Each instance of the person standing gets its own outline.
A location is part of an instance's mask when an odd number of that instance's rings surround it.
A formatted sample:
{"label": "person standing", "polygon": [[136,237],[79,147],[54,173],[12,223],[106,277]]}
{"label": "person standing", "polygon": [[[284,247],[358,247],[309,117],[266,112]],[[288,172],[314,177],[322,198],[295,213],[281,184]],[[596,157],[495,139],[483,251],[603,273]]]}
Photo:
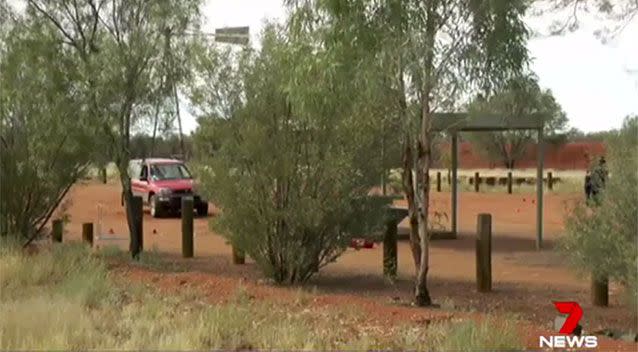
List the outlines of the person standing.
{"label": "person standing", "polygon": [[608,172],[606,166],[606,160],[602,155],[599,159],[597,164],[593,167],[591,171],[588,171],[585,180],[585,189],[586,197],[588,201],[593,201],[597,203],[599,202],[599,196],[604,188],[606,180],[608,176]]}

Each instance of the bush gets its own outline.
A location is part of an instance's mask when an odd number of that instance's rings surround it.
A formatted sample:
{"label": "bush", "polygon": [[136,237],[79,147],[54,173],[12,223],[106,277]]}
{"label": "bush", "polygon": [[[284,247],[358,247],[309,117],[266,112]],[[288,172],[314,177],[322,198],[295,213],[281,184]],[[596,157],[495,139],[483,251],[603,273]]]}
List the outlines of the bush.
{"label": "bush", "polygon": [[638,117],[626,118],[621,130],[611,135],[607,142],[607,162],[610,176],[596,202],[589,206],[584,202],[577,203],[572,213],[568,216],[566,225],[567,235],[562,238],[561,246],[574,265],[586,274],[591,274],[598,279],[607,278],[621,282],[630,290],[632,305],[638,301],[638,253],[638,215],[638,124]]}
{"label": "bush", "polygon": [[[361,160],[362,152],[373,138],[359,116],[346,108],[335,81],[340,76],[329,67],[321,67],[321,55],[308,55],[310,48],[291,40],[279,29],[271,27],[265,33],[261,51],[240,68],[245,99],[227,119],[204,118],[199,121],[213,120],[217,123],[202,123],[194,139],[200,145],[199,174],[202,185],[222,211],[214,224],[215,229],[227,237],[234,246],[248,254],[267,275],[278,282],[296,283],[306,281],[322,266],[336,259],[347,247],[353,236],[372,233],[382,224],[382,206],[390,200],[365,198],[371,185],[378,182],[379,170],[370,170]],[[304,78],[292,83],[288,79],[292,71]],[[212,141],[219,142],[212,155],[210,145]]]}
{"label": "bush", "polygon": [[89,128],[73,85],[74,72],[57,38],[53,38],[38,26],[19,23],[11,30],[6,41],[0,43],[4,52],[0,52],[0,70],[2,77],[0,88],[0,186],[0,236],[19,235],[29,237],[41,231],[74,182],[83,175],[89,160],[91,142],[87,132]]}

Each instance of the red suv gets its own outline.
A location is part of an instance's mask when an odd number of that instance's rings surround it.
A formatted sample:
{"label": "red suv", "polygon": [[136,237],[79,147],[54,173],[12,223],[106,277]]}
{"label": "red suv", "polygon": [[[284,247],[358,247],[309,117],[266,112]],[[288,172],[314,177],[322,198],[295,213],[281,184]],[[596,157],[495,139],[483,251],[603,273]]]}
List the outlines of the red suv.
{"label": "red suv", "polygon": [[149,206],[152,217],[161,217],[170,212],[178,212],[181,208],[181,198],[187,196],[192,196],[194,199],[194,207],[197,215],[204,216],[208,215],[208,202],[197,193],[195,182],[186,166],[182,161],[174,159],[164,159],[155,158],[151,159],[135,159],[130,161],[129,168],[129,175],[131,179],[132,192],[134,196],[141,196],[144,202]]}

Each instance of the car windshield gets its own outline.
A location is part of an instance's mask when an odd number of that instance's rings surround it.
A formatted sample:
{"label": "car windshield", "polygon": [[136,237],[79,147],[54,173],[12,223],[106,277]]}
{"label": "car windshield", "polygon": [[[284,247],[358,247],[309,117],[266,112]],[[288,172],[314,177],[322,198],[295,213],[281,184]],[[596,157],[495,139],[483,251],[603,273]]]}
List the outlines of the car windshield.
{"label": "car windshield", "polygon": [[155,164],[151,165],[151,175],[152,179],[157,180],[185,179],[191,179],[192,177],[185,165],[176,163],[167,163],[165,164]]}

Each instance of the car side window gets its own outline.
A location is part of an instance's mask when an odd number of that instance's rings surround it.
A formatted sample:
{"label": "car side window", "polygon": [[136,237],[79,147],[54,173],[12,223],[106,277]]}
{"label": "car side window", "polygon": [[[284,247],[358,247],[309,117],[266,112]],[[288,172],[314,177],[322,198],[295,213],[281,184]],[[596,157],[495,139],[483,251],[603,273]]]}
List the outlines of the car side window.
{"label": "car side window", "polygon": [[148,169],[147,165],[143,165],[141,169],[140,178],[141,179],[148,179]]}

